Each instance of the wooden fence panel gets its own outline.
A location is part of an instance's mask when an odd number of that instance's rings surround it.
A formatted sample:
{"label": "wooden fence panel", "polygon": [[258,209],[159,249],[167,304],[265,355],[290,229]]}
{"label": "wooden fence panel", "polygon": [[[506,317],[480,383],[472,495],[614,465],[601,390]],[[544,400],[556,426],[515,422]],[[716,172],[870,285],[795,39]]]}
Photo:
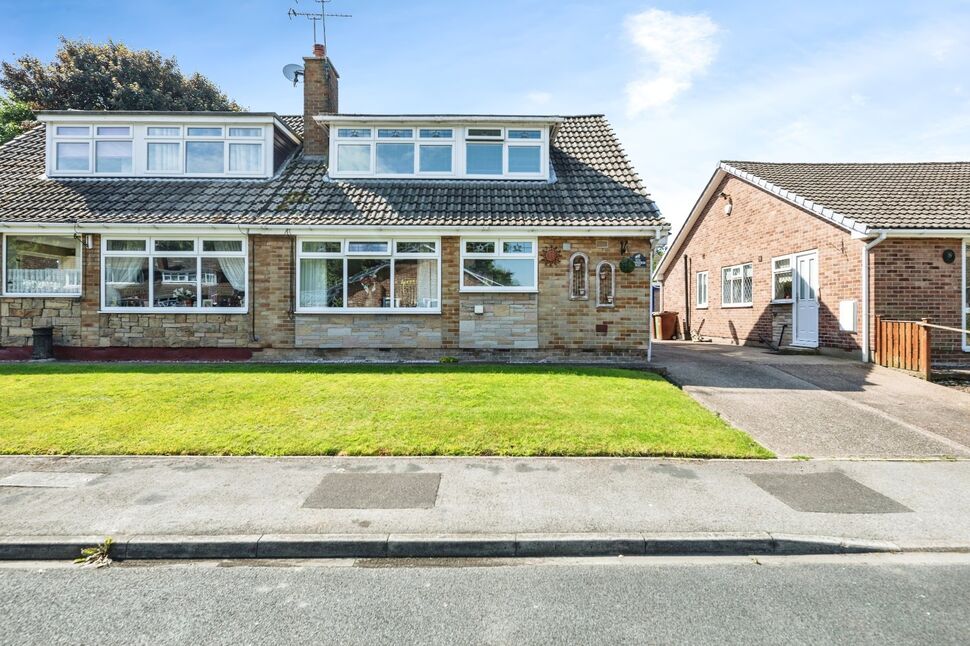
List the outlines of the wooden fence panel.
{"label": "wooden fence panel", "polygon": [[885,320],[876,315],[874,335],[874,361],[879,365],[917,372],[926,379],[930,379],[930,320],[912,321]]}

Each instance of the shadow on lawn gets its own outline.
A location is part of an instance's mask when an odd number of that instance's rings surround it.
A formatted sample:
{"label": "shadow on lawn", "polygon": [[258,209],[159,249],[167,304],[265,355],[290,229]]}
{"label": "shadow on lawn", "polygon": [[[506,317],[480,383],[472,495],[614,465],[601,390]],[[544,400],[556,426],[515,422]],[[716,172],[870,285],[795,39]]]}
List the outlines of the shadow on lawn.
{"label": "shadow on lawn", "polygon": [[52,376],[94,374],[191,374],[209,373],[232,374],[395,374],[495,374],[518,375],[575,375],[587,377],[619,377],[654,380],[664,380],[661,375],[647,368],[634,366],[585,365],[575,364],[535,364],[459,363],[441,364],[361,363],[345,364],[323,363],[178,363],[158,362],[118,363],[47,362],[43,363],[0,363],[0,376]]}

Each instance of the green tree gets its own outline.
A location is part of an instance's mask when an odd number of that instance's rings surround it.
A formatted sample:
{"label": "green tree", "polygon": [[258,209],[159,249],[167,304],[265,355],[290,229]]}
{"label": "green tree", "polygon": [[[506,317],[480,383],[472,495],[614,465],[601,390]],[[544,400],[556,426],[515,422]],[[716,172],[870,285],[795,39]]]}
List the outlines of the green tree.
{"label": "green tree", "polygon": [[30,108],[26,103],[14,101],[10,99],[0,96],[0,144],[5,143],[19,134],[29,127],[34,122],[34,116]]}
{"label": "green tree", "polygon": [[197,73],[187,76],[182,73],[175,58],[164,58],[158,51],[129,49],[126,45],[112,41],[102,44],[60,37],[60,46],[53,61],[46,64],[32,56],[21,56],[15,63],[3,62],[0,66],[0,84],[13,100],[25,103],[35,110],[75,109],[82,110],[161,110],[172,111],[241,110],[240,106],[231,100],[207,78]]}

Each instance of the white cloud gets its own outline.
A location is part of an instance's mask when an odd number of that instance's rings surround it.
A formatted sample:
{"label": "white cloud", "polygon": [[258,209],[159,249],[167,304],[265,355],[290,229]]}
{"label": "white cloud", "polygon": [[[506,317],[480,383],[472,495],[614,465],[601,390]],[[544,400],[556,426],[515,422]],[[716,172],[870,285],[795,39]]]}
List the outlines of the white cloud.
{"label": "white cloud", "polygon": [[633,116],[668,103],[681,93],[690,88],[695,77],[704,72],[714,60],[718,50],[717,35],[721,29],[705,14],[680,15],[657,9],[650,9],[626,18],[626,28],[630,39],[640,52],[644,69],[639,77],[628,83],[626,88],[628,113]]}
{"label": "white cloud", "polygon": [[526,94],[526,99],[529,104],[533,106],[546,106],[553,102],[553,96],[550,92],[540,91],[533,91]]}

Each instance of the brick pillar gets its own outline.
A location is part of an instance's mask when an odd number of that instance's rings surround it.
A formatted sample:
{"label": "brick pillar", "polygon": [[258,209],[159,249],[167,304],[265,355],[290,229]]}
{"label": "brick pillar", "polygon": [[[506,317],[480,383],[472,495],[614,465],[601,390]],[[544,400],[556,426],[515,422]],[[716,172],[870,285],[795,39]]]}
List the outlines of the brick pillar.
{"label": "brick pillar", "polygon": [[294,272],[294,238],[290,236],[256,235],[251,237],[252,255],[251,259],[252,291],[253,295],[251,299],[255,318],[255,333],[258,338],[258,345],[262,347],[290,348],[294,346],[293,286]]}
{"label": "brick pillar", "polygon": [[[100,343],[100,325],[101,259],[100,252],[101,246],[100,235],[91,234],[92,248],[88,249],[82,244],[83,280],[83,291],[80,306],[80,347],[97,347]],[[86,241],[86,235],[81,238]]]}
{"label": "brick pillar", "polygon": [[455,349],[459,347],[459,330],[460,308],[459,279],[461,270],[459,266],[460,258],[459,250],[460,239],[456,237],[442,237],[441,242],[442,248],[441,259],[442,267],[441,271],[442,281],[441,289],[442,331],[442,347],[446,349]]}
{"label": "brick pillar", "polygon": [[304,58],[304,151],[307,156],[327,157],[329,150],[329,133],[312,118],[317,115],[338,113],[338,85],[339,75],[328,58],[322,45],[315,45],[314,56]]}

